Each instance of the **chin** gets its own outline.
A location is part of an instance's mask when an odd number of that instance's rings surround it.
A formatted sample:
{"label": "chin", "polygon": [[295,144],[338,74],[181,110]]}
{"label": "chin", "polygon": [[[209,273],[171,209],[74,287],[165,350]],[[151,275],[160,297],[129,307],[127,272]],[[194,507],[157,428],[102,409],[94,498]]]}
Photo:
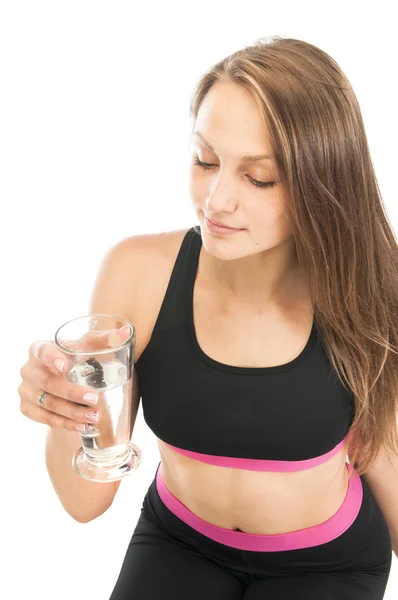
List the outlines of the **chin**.
{"label": "chin", "polygon": [[241,244],[233,243],[220,237],[215,236],[206,231],[201,228],[202,245],[208,255],[222,261],[242,259],[250,255],[242,252]]}

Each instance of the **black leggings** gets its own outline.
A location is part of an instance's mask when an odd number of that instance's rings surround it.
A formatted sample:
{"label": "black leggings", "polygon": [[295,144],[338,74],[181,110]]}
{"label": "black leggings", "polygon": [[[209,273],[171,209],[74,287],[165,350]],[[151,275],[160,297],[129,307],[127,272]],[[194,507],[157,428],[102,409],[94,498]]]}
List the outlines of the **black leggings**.
{"label": "black leggings", "polygon": [[240,549],[215,541],[191,527],[167,507],[159,495],[155,477],[144,498],[140,516],[128,546],[118,579],[109,600],[319,600],[379,600],[383,598],[390,572],[392,559],[392,544],[386,521],[365,480],[361,477],[363,496],[359,511],[354,521],[343,533],[323,544],[291,550],[264,552]]}

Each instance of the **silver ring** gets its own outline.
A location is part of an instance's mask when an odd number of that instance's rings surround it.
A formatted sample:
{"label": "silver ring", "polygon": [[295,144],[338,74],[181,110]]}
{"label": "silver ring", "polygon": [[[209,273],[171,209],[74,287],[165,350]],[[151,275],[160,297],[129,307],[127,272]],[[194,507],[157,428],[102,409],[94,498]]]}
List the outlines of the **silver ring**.
{"label": "silver ring", "polygon": [[38,402],[42,408],[46,408],[44,406],[44,400],[47,394],[47,392],[43,391],[40,395],[38,399]]}

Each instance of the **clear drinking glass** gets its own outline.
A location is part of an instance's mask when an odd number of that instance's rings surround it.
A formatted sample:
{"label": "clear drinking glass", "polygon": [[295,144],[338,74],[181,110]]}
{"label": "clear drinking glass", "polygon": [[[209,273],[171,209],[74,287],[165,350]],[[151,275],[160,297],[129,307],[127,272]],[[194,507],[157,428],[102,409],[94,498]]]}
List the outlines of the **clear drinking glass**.
{"label": "clear drinking glass", "polygon": [[70,383],[89,387],[98,394],[98,403],[89,407],[100,411],[101,417],[98,423],[89,426],[87,431],[80,433],[82,447],[77,451],[72,460],[73,469],[82,477],[89,480],[101,482],[109,482],[118,480],[134,472],[142,462],[142,454],[139,448],[130,441],[132,433],[132,397],[134,369],[135,337],[135,327],[131,322],[120,316],[109,314],[93,314],[74,319],[65,323],[55,332],[55,345],[69,358],[70,370],[63,375]]}

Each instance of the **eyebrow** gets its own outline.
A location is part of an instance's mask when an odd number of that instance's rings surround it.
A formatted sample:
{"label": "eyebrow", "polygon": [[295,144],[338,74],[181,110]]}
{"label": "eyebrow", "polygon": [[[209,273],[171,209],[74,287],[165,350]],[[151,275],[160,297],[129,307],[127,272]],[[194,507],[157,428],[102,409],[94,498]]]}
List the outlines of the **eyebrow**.
{"label": "eyebrow", "polygon": [[[242,162],[252,162],[265,159],[272,160],[274,159],[273,155],[246,155],[241,158]],[[214,153],[214,148],[206,141],[201,133],[198,130],[193,132],[192,136],[196,135],[197,136],[201,139],[203,144],[210,150]]]}

